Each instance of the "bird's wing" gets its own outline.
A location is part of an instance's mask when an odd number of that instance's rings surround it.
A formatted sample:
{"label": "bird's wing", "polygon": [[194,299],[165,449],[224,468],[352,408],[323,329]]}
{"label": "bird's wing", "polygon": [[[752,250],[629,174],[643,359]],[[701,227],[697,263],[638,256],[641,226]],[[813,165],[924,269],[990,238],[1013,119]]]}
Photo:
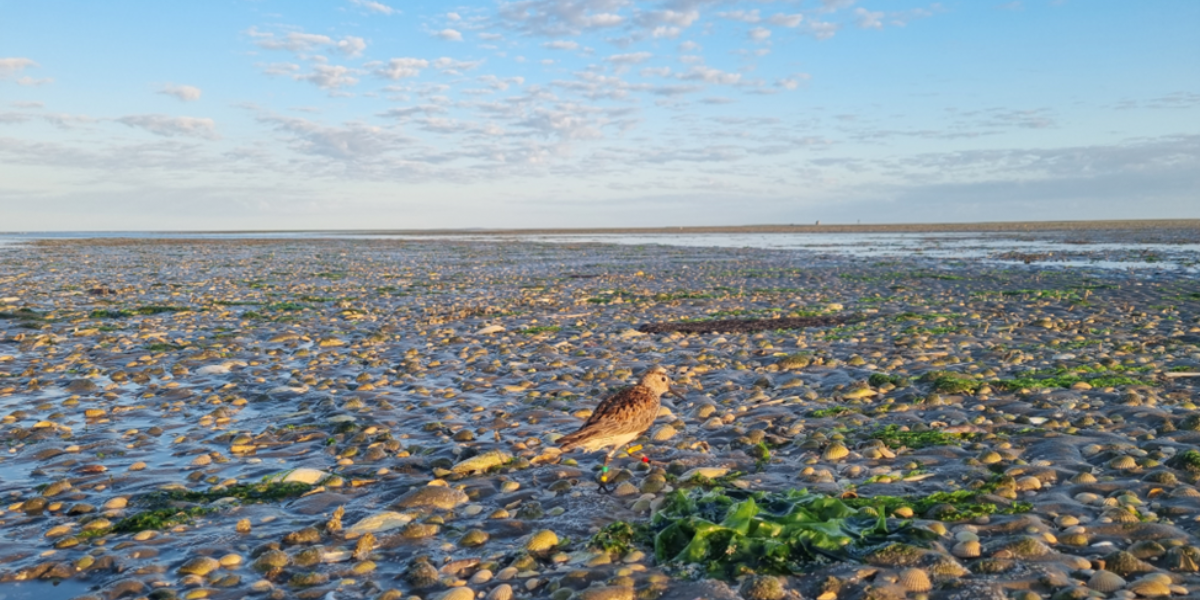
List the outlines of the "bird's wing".
{"label": "bird's wing", "polygon": [[573,442],[598,435],[609,435],[625,433],[640,433],[650,428],[658,412],[658,399],[656,394],[642,386],[635,386],[623,390],[603,400],[579,430],[560,439],[560,444]]}

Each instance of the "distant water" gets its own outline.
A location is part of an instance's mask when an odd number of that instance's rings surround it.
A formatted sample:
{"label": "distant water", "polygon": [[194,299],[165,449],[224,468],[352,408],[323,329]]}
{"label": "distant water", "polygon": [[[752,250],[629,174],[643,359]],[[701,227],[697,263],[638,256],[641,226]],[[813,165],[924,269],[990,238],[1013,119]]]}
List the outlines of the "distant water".
{"label": "distant water", "polygon": [[565,243],[578,244],[594,243],[618,245],[741,248],[803,251],[835,256],[882,259],[893,258],[926,258],[944,260],[992,261],[1017,264],[1023,264],[1022,255],[1036,255],[1038,267],[1084,267],[1108,269],[1146,269],[1191,272],[1200,272],[1200,243],[1163,243],[1130,241],[1114,234],[1086,237],[1050,232],[1023,233],[997,232],[869,233],[714,233],[692,234],[569,234],[501,235],[482,233],[462,233],[438,235],[372,234],[314,231],[301,232],[198,233],[140,232],[0,233],[0,247],[40,239],[138,238],[149,239],[393,239],[417,241],[440,240],[491,242]]}

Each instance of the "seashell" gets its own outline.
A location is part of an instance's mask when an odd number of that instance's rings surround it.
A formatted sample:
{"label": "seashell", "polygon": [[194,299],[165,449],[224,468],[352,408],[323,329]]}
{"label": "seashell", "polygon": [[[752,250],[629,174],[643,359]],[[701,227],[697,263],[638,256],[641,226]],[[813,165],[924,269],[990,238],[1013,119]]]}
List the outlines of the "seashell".
{"label": "seashell", "polygon": [[1100,514],[1101,518],[1108,518],[1114,523],[1136,523],[1140,522],[1138,516],[1132,513],[1128,509],[1122,508],[1110,508],[1105,510]]}
{"label": "seashell", "polygon": [[978,460],[983,464],[993,464],[1001,462],[1003,460],[1003,456],[999,453],[995,451],[986,451],[980,455]]}
{"label": "seashell", "polygon": [[1016,479],[1016,489],[1020,491],[1029,491],[1041,489],[1042,485],[1041,480],[1036,477],[1030,476],[1026,476]]}
{"label": "seashell", "polygon": [[969,574],[969,571],[957,561],[945,555],[939,555],[937,559],[925,567],[928,573],[936,578],[943,579],[941,578],[955,579]]}
{"label": "seashell", "polygon": [[954,545],[950,552],[955,556],[961,558],[975,558],[981,556],[981,543],[977,540],[962,541]]}
{"label": "seashell", "polygon": [[1049,547],[1041,540],[1035,537],[1026,536],[1022,536],[1008,543],[997,549],[998,552],[1010,552],[1013,558],[1024,559],[1036,557],[1045,556],[1053,553],[1053,550]]}
{"label": "seashell", "polygon": [[1143,578],[1128,585],[1127,589],[1139,596],[1148,597],[1155,597],[1168,596],[1171,594],[1170,585],[1155,579]]}
{"label": "seashell", "polygon": [[1070,527],[1075,526],[1079,524],[1079,519],[1072,515],[1059,515],[1055,520],[1056,524],[1062,527]]}
{"label": "seashell", "polygon": [[1085,492],[1074,495],[1074,499],[1083,504],[1095,504],[1101,502],[1101,497],[1096,494],[1088,492]]}
{"label": "seashell", "polygon": [[1143,576],[1140,580],[1153,580],[1158,581],[1166,585],[1170,585],[1173,583],[1170,575],[1163,573],[1151,573]]}
{"label": "seashell", "polygon": [[1169,495],[1172,498],[1189,498],[1200,497],[1200,490],[1190,486],[1181,486],[1174,489]]}
{"label": "seashell", "polygon": [[849,455],[849,450],[842,442],[834,442],[825,449],[822,455],[823,459],[831,461],[837,461],[842,459]]}
{"label": "seashell", "polygon": [[1098,480],[1091,472],[1081,472],[1071,478],[1070,482],[1077,484],[1089,484],[1096,483]]}
{"label": "seashell", "polygon": [[920,593],[927,592],[931,590],[933,586],[928,574],[924,570],[915,568],[903,569],[899,574],[899,584],[909,592]]}
{"label": "seashell", "polygon": [[1151,572],[1155,570],[1153,566],[1137,558],[1133,555],[1124,551],[1118,551],[1104,556],[1105,566],[1106,569],[1124,577],[1133,574]]}
{"label": "seashell", "polygon": [[1195,572],[1200,571],[1200,549],[1193,546],[1180,546],[1169,549],[1166,554],[1166,560],[1167,568],[1173,571],[1180,572]]}
{"label": "seashell", "polygon": [[1127,583],[1125,579],[1116,574],[1106,570],[1098,570],[1089,579],[1087,583],[1089,588],[1105,594],[1119,590],[1125,587]]}
{"label": "seashell", "polygon": [[1175,485],[1178,483],[1178,479],[1174,473],[1166,470],[1159,470],[1148,473],[1142,480],[1153,483],[1157,483],[1167,485]]}
{"label": "seashell", "polygon": [[[1164,554],[1167,550],[1159,543],[1152,540],[1141,540],[1131,545],[1127,550],[1139,559],[1156,559]],[[1167,583],[1171,583],[1168,579]]]}
{"label": "seashell", "polygon": [[1068,533],[1059,538],[1059,543],[1066,545],[1080,547],[1088,545],[1089,539],[1087,535],[1083,533]]}
{"label": "seashell", "polygon": [[1134,458],[1128,455],[1124,455],[1113,459],[1108,463],[1109,468],[1124,470],[1136,469],[1138,466]]}
{"label": "seashell", "polygon": [[1101,505],[1107,507],[1117,507],[1121,504],[1116,498],[1108,497],[1110,498],[1103,498],[1100,502]]}
{"label": "seashell", "polygon": [[979,541],[979,536],[975,532],[968,530],[960,530],[955,533],[955,539],[958,541]]}

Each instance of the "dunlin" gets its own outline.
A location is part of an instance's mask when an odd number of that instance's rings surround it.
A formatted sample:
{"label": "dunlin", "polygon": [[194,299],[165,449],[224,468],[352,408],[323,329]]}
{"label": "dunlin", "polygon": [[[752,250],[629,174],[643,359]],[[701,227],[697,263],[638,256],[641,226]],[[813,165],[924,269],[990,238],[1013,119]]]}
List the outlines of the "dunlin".
{"label": "dunlin", "polygon": [[655,366],[642,375],[637,384],[632,387],[624,389],[602,401],[580,429],[559,439],[558,444],[565,451],[580,447],[589,452],[609,448],[601,472],[601,491],[605,491],[609,464],[614,454],[649,429],[658,415],[661,396],[667,392],[682,397],[679,393],[672,389],[665,369],[660,366]]}

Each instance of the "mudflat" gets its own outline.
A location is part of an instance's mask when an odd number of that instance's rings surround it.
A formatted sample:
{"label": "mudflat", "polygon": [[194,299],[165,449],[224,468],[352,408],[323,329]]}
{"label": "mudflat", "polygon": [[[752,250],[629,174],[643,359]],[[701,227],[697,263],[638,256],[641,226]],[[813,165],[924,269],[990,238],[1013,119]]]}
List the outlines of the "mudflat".
{"label": "mudflat", "polygon": [[[1128,262],[1138,268],[1071,267],[1017,247],[970,259],[921,255],[863,258],[822,251],[455,239],[131,239],[37,241],[0,247],[0,430],[7,445],[0,461],[0,580],[15,597],[526,598],[979,598],[1156,597],[1200,592],[1200,541],[1196,534],[1200,473],[1200,288],[1195,277],[1197,220],[1004,229],[1081,243],[1072,261]],[[598,401],[661,364],[686,397],[665,407],[636,453],[613,461],[613,494],[599,494],[595,480],[603,454],[561,453],[554,441],[578,427]],[[1178,251],[1087,247],[1115,239],[1180,244]]]}

